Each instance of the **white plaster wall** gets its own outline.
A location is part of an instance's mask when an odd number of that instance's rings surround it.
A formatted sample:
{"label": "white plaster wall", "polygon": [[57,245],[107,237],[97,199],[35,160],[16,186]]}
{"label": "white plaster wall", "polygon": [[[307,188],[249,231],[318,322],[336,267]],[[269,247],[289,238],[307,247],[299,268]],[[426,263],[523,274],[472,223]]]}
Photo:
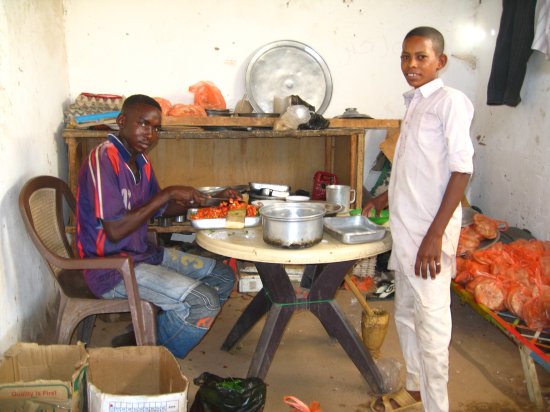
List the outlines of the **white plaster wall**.
{"label": "white plaster wall", "polygon": [[[359,111],[378,118],[399,118],[403,111],[401,93],[408,87],[400,72],[399,60],[402,38],[415,25],[428,24],[438,26],[448,38],[450,53],[463,53],[470,50],[469,44],[456,41],[462,27],[472,21],[477,5],[476,0],[424,0],[420,2],[411,0],[380,1],[376,0],[194,0],[161,0],[154,2],[96,0],[92,2],[77,0],[65,0],[67,5],[67,21],[66,30],[71,96],[75,97],[82,91],[128,94],[139,92],[166,97],[175,102],[187,101],[193,97],[187,91],[189,86],[200,80],[211,80],[220,88],[230,108],[243,96],[245,89],[244,79],[247,64],[256,49],[272,41],[289,39],[303,42],[315,49],[326,61],[333,77],[334,91],[331,103],[326,112],[328,116],[340,115],[346,107],[357,107]],[[462,63],[452,64],[448,74],[469,94],[473,94],[475,86],[473,73]]]}
{"label": "white plaster wall", "polygon": [[23,227],[18,207],[18,194],[23,184],[29,177],[40,174],[66,175],[65,149],[60,140],[59,131],[63,120],[62,105],[68,95],[68,78],[64,42],[63,5],[61,0],[38,1],[26,0],[3,0],[0,4],[0,163],[2,167],[0,180],[0,354],[16,341],[34,340],[43,323],[48,305],[55,297],[52,282]]}
{"label": "white plaster wall", "polygon": [[[314,48],[327,62],[333,78],[334,90],[332,100],[325,114],[330,117],[341,114],[346,107],[353,107],[376,118],[401,118],[404,109],[401,95],[408,87],[400,71],[399,58],[402,40],[407,31],[418,25],[432,25],[438,27],[446,37],[450,63],[442,76],[449,85],[458,87],[473,98],[475,91],[476,71],[461,58],[472,54],[473,46],[470,36],[463,35],[475,18],[477,1],[426,0],[419,2],[407,0],[381,2],[374,0],[271,0],[260,2],[254,0],[224,1],[213,0],[159,1],[155,7],[132,7],[135,2],[98,0],[92,3],[75,0],[66,0],[68,5],[67,28],[67,42],[72,98],[84,91],[129,94],[140,92],[168,98],[173,102],[190,102],[193,95],[187,92],[188,87],[199,80],[212,80],[222,91],[230,108],[245,94],[245,74],[248,63],[256,49],[272,41],[289,39],[303,42]],[[370,168],[379,151],[378,145],[386,134],[372,131],[367,137],[364,175],[367,189],[375,182],[377,174],[368,176]]]}
{"label": "white plaster wall", "polygon": [[516,107],[486,105],[486,90],[492,63],[496,36],[490,36],[491,30],[498,32],[501,12],[501,1],[482,1],[477,18],[478,24],[488,35],[477,49],[479,78],[475,100],[476,114],[472,129],[475,145],[475,173],[471,185],[471,203],[477,205],[487,214],[508,221],[511,225],[530,230],[536,238],[550,240],[550,60],[546,60],[541,52],[533,52],[528,63],[526,76],[521,93],[522,102]]}

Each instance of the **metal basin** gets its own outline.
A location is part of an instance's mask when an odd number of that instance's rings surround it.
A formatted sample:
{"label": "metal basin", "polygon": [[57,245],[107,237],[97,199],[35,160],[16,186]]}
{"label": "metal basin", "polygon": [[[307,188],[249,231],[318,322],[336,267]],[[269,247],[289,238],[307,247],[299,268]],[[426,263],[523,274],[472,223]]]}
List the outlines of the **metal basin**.
{"label": "metal basin", "polygon": [[259,212],[262,217],[263,240],[270,245],[294,249],[305,248],[310,247],[318,243],[322,240],[323,232],[323,217],[326,211],[324,205],[320,204],[303,202],[305,203],[278,203],[265,206],[261,208]]}

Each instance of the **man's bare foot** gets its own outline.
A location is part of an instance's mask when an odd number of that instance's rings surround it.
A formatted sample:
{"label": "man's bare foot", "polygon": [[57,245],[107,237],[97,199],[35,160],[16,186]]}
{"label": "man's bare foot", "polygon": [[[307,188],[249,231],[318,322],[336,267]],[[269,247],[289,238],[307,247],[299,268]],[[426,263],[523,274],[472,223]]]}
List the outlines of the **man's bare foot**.
{"label": "man's bare foot", "polygon": [[[398,393],[384,395],[377,398],[373,404],[371,405],[371,409],[376,412],[386,412],[394,410],[401,407],[411,405],[417,402],[421,401],[420,391],[409,391],[404,388],[397,392]],[[384,403],[384,399],[389,404],[391,408],[386,411],[386,407]]]}

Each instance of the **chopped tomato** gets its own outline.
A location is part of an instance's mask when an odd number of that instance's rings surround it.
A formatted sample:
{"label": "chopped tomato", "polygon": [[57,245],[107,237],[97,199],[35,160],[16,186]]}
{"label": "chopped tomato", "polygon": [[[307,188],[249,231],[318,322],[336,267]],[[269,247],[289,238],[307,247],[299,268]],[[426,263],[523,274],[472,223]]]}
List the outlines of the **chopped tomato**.
{"label": "chopped tomato", "polygon": [[192,220],[202,219],[217,218],[226,218],[228,210],[246,209],[246,217],[254,217],[258,215],[258,210],[255,206],[239,200],[229,199],[228,202],[221,202],[219,206],[215,207],[202,208],[197,211],[197,213],[191,216]]}

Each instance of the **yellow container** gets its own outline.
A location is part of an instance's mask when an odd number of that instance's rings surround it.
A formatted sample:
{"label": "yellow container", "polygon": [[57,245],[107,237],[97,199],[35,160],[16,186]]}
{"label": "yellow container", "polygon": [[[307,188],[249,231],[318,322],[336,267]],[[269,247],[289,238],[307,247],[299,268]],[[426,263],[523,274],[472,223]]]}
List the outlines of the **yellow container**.
{"label": "yellow container", "polygon": [[373,309],[374,314],[371,316],[365,312],[362,313],[361,327],[362,333],[362,339],[365,346],[369,351],[374,359],[380,357],[380,349],[384,341],[386,335],[389,322],[389,312],[379,309]]}

